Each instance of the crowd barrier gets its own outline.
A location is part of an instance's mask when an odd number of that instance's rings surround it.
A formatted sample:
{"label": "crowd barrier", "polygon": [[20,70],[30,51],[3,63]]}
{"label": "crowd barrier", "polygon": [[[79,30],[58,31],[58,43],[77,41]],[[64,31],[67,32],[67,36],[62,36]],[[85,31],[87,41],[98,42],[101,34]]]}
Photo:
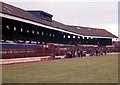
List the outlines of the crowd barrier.
{"label": "crowd barrier", "polygon": [[34,62],[47,61],[48,61],[50,56],[46,56],[44,57],[37,57],[25,58],[21,58],[7,59],[0,59],[0,64],[2,65],[6,64],[10,64],[23,63]]}

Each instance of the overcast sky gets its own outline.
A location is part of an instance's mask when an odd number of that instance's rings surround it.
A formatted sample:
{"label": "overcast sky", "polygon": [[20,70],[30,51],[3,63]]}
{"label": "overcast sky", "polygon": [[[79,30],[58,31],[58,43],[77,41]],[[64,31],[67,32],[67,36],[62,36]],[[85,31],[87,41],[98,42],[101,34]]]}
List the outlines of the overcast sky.
{"label": "overcast sky", "polygon": [[81,26],[92,27],[105,29],[110,32],[117,36],[118,36],[118,0],[68,0],[43,0],[45,1],[37,0],[25,0],[21,2],[20,2],[17,0],[12,0],[12,3],[11,0],[4,0],[4,2],[8,3],[23,9],[28,10],[42,10],[53,15],[53,19],[60,22],[65,23],[63,24],[74,25]]}

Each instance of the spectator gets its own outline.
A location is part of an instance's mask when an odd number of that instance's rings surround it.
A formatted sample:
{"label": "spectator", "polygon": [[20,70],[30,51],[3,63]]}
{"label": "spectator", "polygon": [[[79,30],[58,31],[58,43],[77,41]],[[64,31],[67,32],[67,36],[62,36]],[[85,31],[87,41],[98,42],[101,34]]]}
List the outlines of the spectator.
{"label": "spectator", "polygon": [[75,51],[75,57],[78,57],[78,51]]}
{"label": "spectator", "polygon": [[96,56],[98,56],[98,50],[96,48]]}
{"label": "spectator", "polygon": [[82,59],[83,54],[83,50],[81,50],[80,52],[80,56]]}

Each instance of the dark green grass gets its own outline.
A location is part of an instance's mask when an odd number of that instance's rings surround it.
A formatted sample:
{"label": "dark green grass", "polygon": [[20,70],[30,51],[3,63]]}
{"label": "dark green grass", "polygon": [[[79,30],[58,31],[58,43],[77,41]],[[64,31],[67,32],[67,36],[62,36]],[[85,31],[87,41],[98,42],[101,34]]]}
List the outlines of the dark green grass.
{"label": "dark green grass", "polygon": [[60,60],[49,62],[50,61],[40,63],[40,62],[28,64],[20,64],[5,66],[2,67],[3,75],[3,83],[117,83],[118,81],[118,55],[107,55],[103,56],[93,57],[79,58],[63,60],[59,61]]}

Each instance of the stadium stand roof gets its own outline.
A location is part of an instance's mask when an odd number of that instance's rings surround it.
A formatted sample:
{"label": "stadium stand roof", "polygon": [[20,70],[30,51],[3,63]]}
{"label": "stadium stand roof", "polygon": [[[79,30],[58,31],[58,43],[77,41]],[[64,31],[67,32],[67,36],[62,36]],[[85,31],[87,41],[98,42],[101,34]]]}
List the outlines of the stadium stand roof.
{"label": "stadium stand roof", "polygon": [[[88,27],[76,26],[72,26],[63,24],[54,20],[51,21],[53,22],[50,22],[43,20],[42,19],[37,17],[26,11],[20,8],[16,7],[13,6],[5,3],[1,2],[2,6],[2,10],[0,10],[0,13],[7,15],[13,16],[16,17],[27,20],[37,23],[52,27],[53,27],[58,30],[62,30],[71,32],[79,35],[86,36],[94,36],[92,37],[96,36],[98,37],[113,38],[118,38],[118,37],[109,32],[104,29],[92,28]],[[1,16],[4,17],[6,16]]]}

